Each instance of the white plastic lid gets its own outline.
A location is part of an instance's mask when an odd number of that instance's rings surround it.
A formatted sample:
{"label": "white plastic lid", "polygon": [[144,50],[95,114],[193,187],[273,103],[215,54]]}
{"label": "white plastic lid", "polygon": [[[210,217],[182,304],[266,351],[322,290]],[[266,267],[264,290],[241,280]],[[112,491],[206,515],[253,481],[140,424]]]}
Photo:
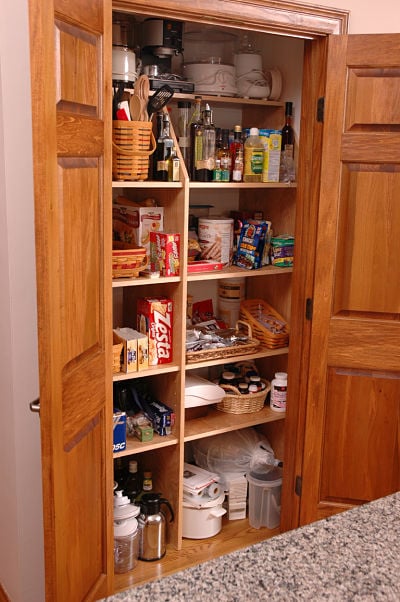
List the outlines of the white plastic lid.
{"label": "white plastic lid", "polygon": [[254,128],[250,128],[250,136],[258,136],[259,134],[259,130],[260,129],[252,127]]}
{"label": "white plastic lid", "polygon": [[127,519],[114,522],[114,536],[117,537],[128,536],[132,535],[136,533],[138,526],[138,521],[134,518]]}
{"label": "white plastic lid", "polygon": [[275,374],[275,378],[281,380],[287,380],[287,373],[283,372],[278,372],[276,373]]}
{"label": "white plastic lid", "polygon": [[119,521],[135,517],[140,513],[140,507],[130,503],[129,497],[123,495],[123,493],[121,490],[117,490],[114,496],[114,519]]}

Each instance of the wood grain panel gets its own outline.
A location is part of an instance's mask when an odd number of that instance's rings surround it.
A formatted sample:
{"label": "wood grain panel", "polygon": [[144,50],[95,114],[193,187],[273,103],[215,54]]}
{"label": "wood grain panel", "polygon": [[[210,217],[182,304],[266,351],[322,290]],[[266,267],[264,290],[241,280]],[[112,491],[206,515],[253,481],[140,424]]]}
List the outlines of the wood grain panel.
{"label": "wood grain panel", "polygon": [[348,112],[346,116],[345,130],[349,131],[353,128],[372,125],[376,128],[379,124],[399,127],[400,121],[400,86],[399,82],[400,68],[394,69],[350,69],[348,86],[349,94]]}
{"label": "wood grain panel", "polygon": [[396,250],[395,241],[400,240],[400,170],[389,172],[369,170],[369,166],[360,166],[344,165],[342,171],[342,187],[340,201],[340,225],[337,246],[337,261],[338,265],[335,276],[334,314],[340,311],[357,311],[383,313],[400,313],[400,298],[398,287],[400,280],[400,262],[395,260]]}
{"label": "wood grain panel", "polygon": [[400,363],[400,322],[398,316],[393,316],[393,320],[371,319],[343,318],[339,316],[332,319],[330,324],[328,346],[328,361],[331,366],[347,366],[353,368],[364,368],[372,370],[377,367],[383,370],[398,370]]}
{"label": "wood grain panel", "polygon": [[[102,148],[102,142],[104,135],[104,126],[102,122],[94,119],[84,117],[80,115],[63,112],[57,113],[57,146],[58,154],[62,156],[79,157],[90,155],[94,157],[100,157]],[[82,132],[82,136],[77,136],[77,132]],[[63,109],[66,107],[59,107]]]}
{"label": "wood grain panel", "polygon": [[[59,163],[59,189],[61,205],[60,217],[61,221],[61,231],[63,236],[60,261],[60,270],[62,280],[63,360],[65,364],[99,343],[101,333],[103,328],[100,324],[100,319],[103,315],[99,293],[100,270],[102,266],[100,254],[102,246],[100,242],[99,220],[101,213],[101,197],[99,193],[98,170],[98,161],[62,159]],[[77,329],[71,330],[71,324],[75,325]]]}
{"label": "wood grain panel", "polygon": [[73,2],[70,0],[54,0],[54,8],[56,13],[61,13],[64,19],[74,23],[78,21],[81,25],[85,25],[90,30],[98,32],[101,32],[103,27],[103,23],[108,5],[103,6],[96,0],[86,0],[83,2]]}
{"label": "wood grain panel", "polygon": [[99,60],[98,37],[62,21],[56,21],[55,35],[56,39],[56,80],[57,102],[63,101],[69,103],[69,109],[81,110],[97,117],[99,100],[99,86],[97,66]]}
{"label": "wood grain panel", "polygon": [[[351,162],[355,163],[356,159],[360,163],[382,164],[394,165],[394,157],[400,155],[400,134],[396,132],[388,132],[384,133],[371,127],[368,133],[353,132],[344,134],[342,138],[341,159],[344,162]],[[357,158],[354,151],[357,147]],[[393,165],[392,170],[396,169]],[[376,150],[379,146],[379,152]]]}
{"label": "wood grain panel", "polygon": [[398,427],[400,415],[400,374],[388,376],[384,373],[369,373],[357,374],[350,371],[343,372],[330,368],[328,374],[325,421],[325,436],[323,446],[321,480],[321,501],[334,501],[342,503],[361,503],[384,496],[400,488],[400,481],[398,439]]}

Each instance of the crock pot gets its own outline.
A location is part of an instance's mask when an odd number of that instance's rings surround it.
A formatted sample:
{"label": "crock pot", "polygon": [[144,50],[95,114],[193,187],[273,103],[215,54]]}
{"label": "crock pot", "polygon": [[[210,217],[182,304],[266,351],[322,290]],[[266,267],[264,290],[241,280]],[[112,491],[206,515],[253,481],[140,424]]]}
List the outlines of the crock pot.
{"label": "crock pot", "polygon": [[207,501],[197,502],[183,499],[183,518],[182,537],[192,539],[202,539],[214,536],[220,532],[222,527],[222,516],[226,513],[226,509],[222,507],[225,496],[224,492],[218,498]]}
{"label": "crock pot", "polygon": [[237,92],[235,68],[233,65],[219,62],[212,57],[208,62],[201,62],[185,63],[183,67],[185,79],[194,82],[196,93],[225,96],[235,96]]}

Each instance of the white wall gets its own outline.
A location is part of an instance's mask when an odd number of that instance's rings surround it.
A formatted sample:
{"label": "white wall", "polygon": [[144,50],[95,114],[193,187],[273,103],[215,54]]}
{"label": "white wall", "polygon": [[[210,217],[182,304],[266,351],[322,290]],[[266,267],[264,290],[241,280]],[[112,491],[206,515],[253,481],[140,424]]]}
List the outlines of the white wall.
{"label": "white wall", "polygon": [[38,396],[38,375],[34,238],[29,64],[27,0],[1,0],[0,15],[0,326],[0,558],[0,583],[12,602],[41,602],[44,598],[43,534],[41,492],[40,439],[38,415],[30,413],[29,402]]}
{"label": "white wall", "polygon": [[321,2],[320,0],[307,0],[308,5],[327,6],[350,11],[349,28],[349,33],[357,34],[372,33],[398,33],[400,30],[400,3],[396,0],[381,0],[377,2],[362,0],[329,0]]}
{"label": "white wall", "polygon": [[[41,602],[44,598],[44,586],[39,422],[37,415],[29,413],[28,403],[38,395],[34,251],[32,173],[30,122],[29,57],[28,34],[28,0],[1,0],[0,7],[0,283],[0,472],[0,582],[13,602]],[[324,5],[351,10],[349,33],[379,33],[399,31],[400,0],[380,0],[379,5],[361,0],[335,0]],[[320,0],[307,0],[308,4],[321,5]]]}

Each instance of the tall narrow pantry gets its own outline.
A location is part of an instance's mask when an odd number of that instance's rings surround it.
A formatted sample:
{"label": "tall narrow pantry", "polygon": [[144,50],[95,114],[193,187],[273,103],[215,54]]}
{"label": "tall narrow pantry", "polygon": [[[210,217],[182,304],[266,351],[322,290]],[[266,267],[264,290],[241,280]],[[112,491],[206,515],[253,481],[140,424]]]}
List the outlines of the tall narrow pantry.
{"label": "tall narrow pantry", "polygon": [[[153,472],[154,489],[167,497],[175,510],[175,520],[168,525],[168,544],[166,556],[156,563],[140,563],[131,573],[116,576],[117,590],[131,583],[141,583],[160,574],[166,574],[174,563],[185,562],[193,563],[208,556],[208,542],[182,538],[182,520],[183,467],[193,441],[250,427],[254,427],[268,439],[277,458],[284,459],[285,414],[272,411],[267,403],[261,411],[236,415],[220,412],[212,405],[199,412],[199,408],[185,408],[185,376],[193,374],[212,380],[218,377],[226,360],[222,354],[209,360],[187,363],[185,345],[187,302],[188,297],[195,302],[210,297],[216,302],[220,283],[236,282],[237,277],[245,280],[243,286],[246,299],[264,299],[290,324],[291,312],[292,268],[269,265],[257,270],[245,270],[232,265],[220,271],[191,273],[187,271],[189,218],[193,216],[230,216],[232,211],[259,212],[272,223],[275,234],[294,234],[296,211],[296,182],[240,183],[197,182],[190,179],[181,159],[179,182],[133,181],[113,181],[113,199],[120,197],[142,204],[149,198],[164,211],[164,230],[181,234],[181,271],[179,276],[151,279],[141,275],[132,279],[113,279],[113,327],[136,327],[136,307],[138,298],[165,296],[173,300],[173,361],[144,371],[113,374],[114,385],[126,381],[147,386],[158,399],[173,409],[176,418],[172,434],[161,437],[155,434],[150,442],[141,442],[134,438],[128,438],[126,450],[114,454],[114,458],[135,458],[141,468]],[[287,81],[282,83],[278,100],[241,98],[216,94],[201,94],[203,104],[208,103],[213,111],[213,121],[217,127],[233,129],[235,123],[247,128],[281,129],[284,123],[285,100],[295,100],[296,114],[299,120],[303,40],[283,39],[254,32],[251,41],[263,50],[263,64],[278,68]],[[248,519],[230,521],[224,517],[222,531],[212,539],[213,555],[237,547],[229,541],[234,537],[244,545],[265,539],[277,533],[280,529],[249,529]],[[255,362],[260,374],[271,382],[276,371],[288,371],[288,346],[270,349],[260,345],[252,354],[230,358],[234,361],[246,360]],[[191,93],[175,92],[169,106],[175,141],[178,127],[178,102],[185,99],[194,107],[195,90]],[[232,36],[239,45],[243,31],[207,26],[206,35]],[[134,19],[136,32],[140,32],[147,15],[128,12],[129,17]],[[200,24],[193,22],[184,22],[184,31],[197,32]],[[289,55],[292,55],[292,65],[288,66]]]}

